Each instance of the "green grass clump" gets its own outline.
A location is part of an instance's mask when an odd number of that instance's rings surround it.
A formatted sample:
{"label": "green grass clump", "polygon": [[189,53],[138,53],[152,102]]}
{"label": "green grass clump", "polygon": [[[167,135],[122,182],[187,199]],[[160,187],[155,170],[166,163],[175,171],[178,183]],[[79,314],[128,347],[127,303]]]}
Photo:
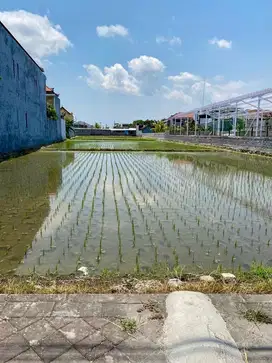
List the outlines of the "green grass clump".
{"label": "green grass clump", "polygon": [[122,328],[122,330],[128,333],[133,334],[137,331],[137,323],[135,319],[131,319],[127,318],[125,319],[121,319],[120,324]]}
{"label": "green grass clump", "polygon": [[249,309],[243,313],[243,316],[249,321],[256,323],[258,322],[259,323],[272,324],[272,318],[265,313],[260,310]]}
{"label": "green grass clump", "polygon": [[265,280],[272,278],[272,267],[266,266],[264,266],[260,264],[253,263],[251,267],[250,272],[252,274],[256,277],[263,279],[267,279]]}

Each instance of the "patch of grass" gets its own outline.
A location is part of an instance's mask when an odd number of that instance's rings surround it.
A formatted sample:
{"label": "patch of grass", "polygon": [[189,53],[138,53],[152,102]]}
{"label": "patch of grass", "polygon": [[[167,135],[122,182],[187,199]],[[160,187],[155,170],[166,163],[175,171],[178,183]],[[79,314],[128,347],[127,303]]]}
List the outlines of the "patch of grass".
{"label": "patch of grass", "polygon": [[272,318],[265,313],[260,310],[248,309],[247,311],[243,313],[243,316],[249,321],[256,323],[258,322],[259,323],[272,324]]}
{"label": "patch of grass", "polygon": [[259,264],[253,263],[250,270],[250,273],[256,277],[263,279],[267,279],[265,280],[272,278],[272,267],[266,266]]}
{"label": "patch of grass", "polygon": [[248,281],[249,282],[268,281],[266,282],[272,281],[272,267],[263,265],[261,264],[253,263],[251,266],[249,271],[237,271],[237,278],[242,282]]}
{"label": "patch of grass", "polygon": [[124,139],[120,140],[116,139],[101,140],[97,139],[96,140],[92,139],[80,140],[74,139],[51,145],[45,148],[45,150],[50,151],[62,150],[75,151],[127,151],[131,151],[174,152],[185,152],[189,151],[191,152],[198,151],[198,152],[215,150],[213,148],[200,145],[189,144],[178,142],[167,141],[163,141],[152,139],[136,139],[132,140],[128,139]]}
{"label": "patch of grass", "polygon": [[126,319],[122,319],[120,320],[120,324],[123,330],[124,331],[128,333],[133,334],[137,331],[137,323],[135,319],[131,319],[127,318]]}
{"label": "patch of grass", "polygon": [[[113,293],[113,286],[118,286],[127,293],[138,293],[134,286],[140,281],[144,282],[150,280],[154,280],[155,282],[148,292],[157,293],[167,293],[174,290],[168,283],[169,278],[176,277],[184,281],[177,289],[181,291],[187,290],[208,293],[229,293],[258,294],[267,294],[272,293],[272,278],[269,278],[272,268],[253,264],[251,270],[246,272],[238,271],[233,271],[236,276],[236,284],[227,284],[222,281],[221,275],[218,270],[210,273],[215,278],[215,282],[207,283],[199,280],[199,275],[203,275],[209,272],[197,269],[188,273],[184,267],[178,266],[171,268],[165,263],[156,263],[150,268],[140,272],[135,271],[129,274],[123,274],[117,271],[113,271],[106,269],[99,275],[80,277],[74,274],[67,276],[61,276],[57,274],[49,274],[46,276],[41,276],[34,274],[27,276],[22,276],[4,275],[0,276],[0,294],[32,294],[36,293],[47,294],[58,294],[65,293],[69,294],[82,293]],[[152,308],[151,305],[143,308]]]}

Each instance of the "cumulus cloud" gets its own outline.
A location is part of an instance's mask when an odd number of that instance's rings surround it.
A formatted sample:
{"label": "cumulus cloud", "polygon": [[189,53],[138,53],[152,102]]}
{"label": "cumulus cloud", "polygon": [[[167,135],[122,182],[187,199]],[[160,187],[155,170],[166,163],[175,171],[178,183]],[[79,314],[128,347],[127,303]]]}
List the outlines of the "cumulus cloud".
{"label": "cumulus cloud", "polygon": [[183,104],[188,105],[192,103],[192,97],[184,92],[185,91],[174,89],[172,90],[167,87],[163,87],[164,93],[164,97],[169,100],[180,100]]}
{"label": "cumulus cloud", "polygon": [[51,55],[57,54],[61,51],[63,51],[72,46],[72,44],[68,38],[63,33],[60,25],[51,23],[47,16],[43,16],[22,10],[16,11],[8,11],[0,12],[0,19],[4,24],[21,44],[37,62],[41,63],[43,59]]}
{"label": "cumulus cloud", "polygon": [[[168,79],[171,83],[171,87],[163,87],[163,96],[168,99],[178,99],[184,104],[194,103],[199,105],[203,98],[204,84],[204,79],[198,75],[187,72],[182,72],[178,75],[174,76],[169,76]],[[233,81],[233,80],[224,82],[223,76],[216,76],[205,81],[205,104],[215,102],[230,98],[235,97],[248,91],[248,84],[240,80]]]}
{"label": "cumulus cloud", "polygon": [[87,77],[83,77],[89,86],[95,88],[100,88],[108,91],[119,92],[134,95],[151,95],[157,92],[161,85],[161,74],[165,67],[159,59],[146,56],[142,56],[138,58],[135,58],[128,62],[128,69],[126,69],[120,64],[115,64],[110,67],[106,67],[102,70],[94,64],[84,65],[84,67],[87,72]]}
{"label": "cumulus cloud", "polygon": [[85,78],[87,83],[90,87],[98,87],[110,91],[116,91],[122,93],[136,95],[140,94],[139,82],[131,75],[128,72],[122,65],[117,63],[110,67],[105,67],[103,71],[98,67],[92,64],[84,65],[84,67],[88,74]]}
{"label": "cumulus cloud", "polygon": [[228,49],[232,48],[232,42],[230,39],[229,41],[224,39],[219,39],[215,37],[214,38],[209,40],[209,42],[210,44],[218,46],[220,48],[226,48]]}
{"label": "cumulus cloud", "polygon": [[139,58],[135,58],[128,62],[128,66],[131,70],[131,71],[135,73],[154,72],[162,72],[165,68],[164,64],[158,59],[153,57],[144,55],[145,56],[140,56]]}
{"label": "cumulus cloud", "polygon": [[108,38],[117,36],[126,37],[129,35],[129,32],[127,28],[122,25],[118,24],[114,25],[110,25],[110,26],[105,25],[101,26],[97,26],[96,29],[97,35],[100,37],[106,37]]}
{"label": "cumulus cloud", "polygon": [[168,44],[171,46],[180,46],[182,43],[182,39],[179,37],[174,36],[169,38],[164,36],[157,36],[156,38],[156,42],[159,44],[167,43]]}
{"label": "cumulus cloud", "polygon": [[198,76],[188,72],[181,72],[179,75],[171,76],[168,77],[168,80],[172,81],[173,83],[180,84],[186,84],[189,82],[199,81],[202,78]]}

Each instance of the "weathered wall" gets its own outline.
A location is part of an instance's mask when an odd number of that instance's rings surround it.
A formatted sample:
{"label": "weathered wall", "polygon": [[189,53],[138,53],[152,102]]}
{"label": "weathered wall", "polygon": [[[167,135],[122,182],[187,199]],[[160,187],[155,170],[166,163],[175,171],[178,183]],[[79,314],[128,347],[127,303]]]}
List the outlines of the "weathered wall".
{"label": "weathered wall", "polygon": [[196,144],[207,144],[222,147],[230,147],[234,149],[257,150],[267,152],[267,151],[272,152],[272,138],[265,138],[243,137],[230,137],[208,136],[194,136],[176,135],[172,135],[160,133],[161,134],[155,134],[151,135],[151,134],[146,135],[146,137],[152,137],[161,139],[165,139],[174,141],[189,142]]}
{"label": "weathered wall", "polygon": [[36,148],[53,142],[62,140],[61,131],[61,121],[48,122],[46,115],[46,107],[45,84],[46,78],[44,74],[41,70],[0,23],[0,123],[0,154],[6,154],[26,149]]}
{"label": "weathered wall", "polygon": [[121,131],[116,131],[108,129],[99,129],[81,128],[75,128],[74,126],[75,135],[78,136],[92,136],[90,135],[97,136],[136,136],[136,131],[132,131],[128,134],[130,135],[125,135],[123,130]]}

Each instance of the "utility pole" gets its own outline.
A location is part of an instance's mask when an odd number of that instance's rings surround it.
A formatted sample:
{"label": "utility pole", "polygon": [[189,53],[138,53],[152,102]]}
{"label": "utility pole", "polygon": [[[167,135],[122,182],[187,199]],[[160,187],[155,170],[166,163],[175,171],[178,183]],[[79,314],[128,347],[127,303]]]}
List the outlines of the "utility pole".
{"label": "utility pole", "polygon": [[204,82],[203,85],[203,92],[202,103],[202,107],[204,107],[205,98],[205,94],[206,82],[206,76],[203,81]]}

